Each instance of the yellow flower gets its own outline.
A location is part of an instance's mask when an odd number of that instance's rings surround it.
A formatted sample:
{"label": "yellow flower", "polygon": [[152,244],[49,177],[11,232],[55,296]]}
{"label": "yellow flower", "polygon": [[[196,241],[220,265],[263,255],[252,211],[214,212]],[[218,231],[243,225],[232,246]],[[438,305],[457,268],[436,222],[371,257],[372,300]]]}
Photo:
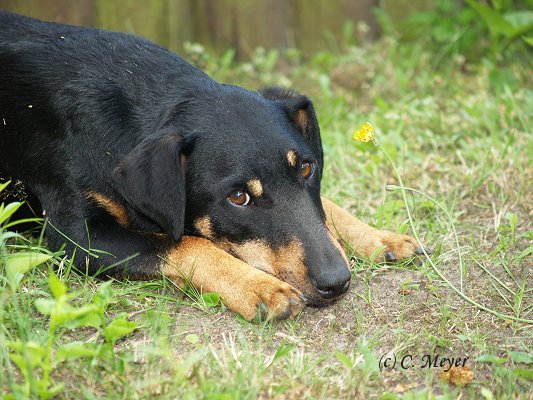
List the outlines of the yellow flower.
{"label": "yellow flower", "polygon": [[357,141],[368,142],[372,141],[374,138],[375,134],[374,127],[368,122],[364,123],[361,128],[355,131],[353,135],[353,139]]}

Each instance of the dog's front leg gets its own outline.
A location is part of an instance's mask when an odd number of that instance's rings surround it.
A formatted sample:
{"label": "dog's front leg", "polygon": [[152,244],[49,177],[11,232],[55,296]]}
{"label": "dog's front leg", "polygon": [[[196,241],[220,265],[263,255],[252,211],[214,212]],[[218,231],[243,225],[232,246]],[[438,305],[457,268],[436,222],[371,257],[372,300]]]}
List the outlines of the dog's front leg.
{"label": "dog's front leg", "polygon": [[422,253],[418,246],[416,241],[410,236],[389,231],[377,229],[365,223],[354,217],[337,205],[326,198],[322,197],[322,203],[326,216],[326,222],[328,227],[332,233],[342,245],[348,244],[356,253],[364,257],[376,260],[394,261],[405,258],[411,257]]}
{"label": "dog's front leg", "polygon": [[305,304],[301,293],[291,285],[276,278],[241,261],[217,247],[210,241],[201,237],[184,236],[180,244],[172,247],[163,257],[164,263],[161,268],[163,274],[182,287],[188,281],[201,292],[216,292],[220,294],[222,302],[231,309],[249,320],[253,319],[261,309],[262,303],[267,311],[267,318],[284,319],[293,317],[303,309]]}

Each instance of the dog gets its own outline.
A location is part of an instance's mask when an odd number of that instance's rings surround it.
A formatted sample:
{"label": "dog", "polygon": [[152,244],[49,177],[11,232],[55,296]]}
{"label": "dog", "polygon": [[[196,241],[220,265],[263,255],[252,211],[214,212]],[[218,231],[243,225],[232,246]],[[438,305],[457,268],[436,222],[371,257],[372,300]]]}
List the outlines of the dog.
{"label": "dog", "polygon": [[224,304],[249,321],[259,315],[279,319],[292,318],[306,306],[327,306],[340,298],[349,290],[351,276],[343,245],[349,244],[360,256],[392,260],[410,257],[421,251],[411,237],[370,227],[319,195],[324,161],[320,132],[312,102],[307,97],[289,89],[271,88],[255,91],[216,82],[176,54],[135,35],[41,21],[0,10],[0,175],[25,183],[29,203],[45,217],[48,246],[54,249],[63,247],[81,272],[118,278],[149,279],[164,276],[179,285],[191,284],[199,290],[219,293]]}

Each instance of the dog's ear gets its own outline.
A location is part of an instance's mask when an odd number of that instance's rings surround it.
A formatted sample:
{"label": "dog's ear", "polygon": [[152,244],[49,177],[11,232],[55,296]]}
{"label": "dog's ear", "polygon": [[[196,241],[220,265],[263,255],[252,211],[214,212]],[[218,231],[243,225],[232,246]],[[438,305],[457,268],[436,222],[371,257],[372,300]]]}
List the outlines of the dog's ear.
{"label": "dog's ear", "polygon": [[119,193],[132,208],[156,223],[175,240],[179,241],[183,235],[186,197],[185,171],[182,162],[182,157],[185,145],[183,139],[175,133],[159,133],[147,137],[139,144],[124,158],[113,172],[112,177],[115,188]]}
{"label": "dog's ear", "polygon": [[266,88],[259,91],[262,96],[281,105],[289,119],[298,129],[311,148],[317,158],[321,173],[323,168],[323,152],[320,131],[313,105],[309,98],[294,91],[276,87],[271,88]]}

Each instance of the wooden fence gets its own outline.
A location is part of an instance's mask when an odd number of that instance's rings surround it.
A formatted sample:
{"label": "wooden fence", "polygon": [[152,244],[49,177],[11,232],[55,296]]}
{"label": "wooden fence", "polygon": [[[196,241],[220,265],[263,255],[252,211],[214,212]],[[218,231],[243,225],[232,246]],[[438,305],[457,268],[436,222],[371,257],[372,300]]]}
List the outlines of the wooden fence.
{"label": "wooden fence", "polygon": [[[376,37],[379,33],[372,9],[378,6],[378,0],[148,0],[0,0],[0,7],[45,20],[90,26],[139,34],[178,52],[185,41],[198,42],[212,50],[220,51],[233,46],[239,58],[244,58],[258,45],[266,48],[279,47],[296,47],[308,54],[343,42],[343,28],[348,20],[355,26],[357,21],[364,21],[369,29],[367,38]],[[398,3],[403,3],[407,8],[427,2],[423,0],[388,0],[401,12],[404,8]],[[381,6],[388,1],[382,0]]]}

